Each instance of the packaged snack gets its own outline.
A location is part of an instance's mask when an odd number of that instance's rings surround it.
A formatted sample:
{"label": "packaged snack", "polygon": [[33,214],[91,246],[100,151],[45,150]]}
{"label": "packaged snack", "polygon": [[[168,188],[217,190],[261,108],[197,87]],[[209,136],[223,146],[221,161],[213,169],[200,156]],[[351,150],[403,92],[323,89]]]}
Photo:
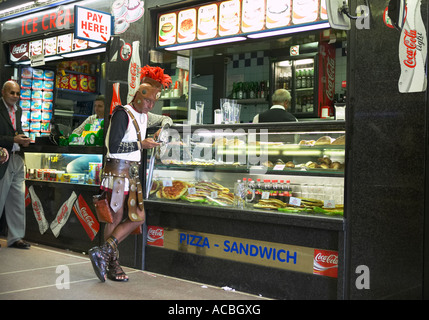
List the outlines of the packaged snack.
{"label": "packaged snack", "polygon": [[50,80],[44,80],[43,83],[43,90],[48,91],[53,91],[54,87],[54,81]]}
{"label": "packaged snack", "polygon": [[43,101],[42,104],[42,111],[51,111],[52,113],[53,107],[53,103],[48,101]]}
{"label": "packaged snack", "polygon": [[41,116],[42,122],[47,122],[49,123],[51,121],[52,117],[52,112],[42,112]]}
{"label": "packaged snack", "polygon": [[23,78],[21,82],[21,88],[24,89],[31,89],[32,85],[32,80],[30,79],[25,79]]}
{"label": "packaged snack", "polygon": [[82,91],[87,92],[89,91],[88,82],[88,76],[86,75],[79,75],[79,88],[78,90]]}
{"label": "packaged snack", "polygon": [[44,80],[44,70],[40,69],[33,69],[33,79],[40,80]]}
{"label": "packaged snack", "polygon": [[30,110],[31,106],[31,104],[30,100],[20,100],[19,104],[23,111],[27,111]]}
{"label": "packaged snack", "polygon": [[55,72],[51,70],[45,70],[44,73],[44,80],[48,80],[53,81],[55,76]]}
{"label": "packaged snack", "polygon": [[77,75],[71,74],[70,73],[69,80],[69,89],[72,90],[77,90],[78,88],[78,82]]}
{"label": "packaged snack", "polygon": [[22,99],[26,100],[31,99],[32,94],[32,90],[28,89],[21,89],[21,94],[20,99]]}
{"label": "packaged snack", "polygon": [[[33,132],[40,132],[41,128],[41,122],[39,121],[32,121],[30,125],[30,131]],[[32,116],[33,118],[33,114],[38,113],[40,116],[41,118],[41,112],[32,112]]]}
{"label": "packaged snack", "polygon": [[35,100],[41,100],[43,96],[43,92],[39,90],[33,90],[31,96],[32,99]]}
{"label": "packaged snack", "polygon": [[43,91],[42,97],[43,101],[49,101],[47,102],[53,101],[53,92],[51,91]]}
{"label": "packaged snack", "polygon": [[43,88],[43,80],[33,80],[32,83],[32,90],[42,90]]}
{"label": "packaged snack", "polygon": [[23,68],[21,74],[21,78],[26,79],[32,79],[33,75],[33,71],[32,68]]}
{"label": "packaged snack", "polygon": [[41,133],[49,133],[50,131],[50,122],[42,122],[41,125]]}

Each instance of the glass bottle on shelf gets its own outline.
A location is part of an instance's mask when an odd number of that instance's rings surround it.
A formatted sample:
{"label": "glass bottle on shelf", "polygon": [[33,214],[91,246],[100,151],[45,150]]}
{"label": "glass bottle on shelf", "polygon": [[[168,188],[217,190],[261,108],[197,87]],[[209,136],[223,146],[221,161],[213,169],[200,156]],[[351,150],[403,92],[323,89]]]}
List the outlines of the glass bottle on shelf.
{"label": "glass bottle on shelf", "polygon": [[254,198],[255,203],[258,203],[261,198],[262,194],[262,186],[261,179],[258,178],[255,186],[255,200]]}
{"label": "glass bottle on shelf", "polygon": [[296,72],[296,89],[300,89],[302,86],[302,74],[301,70],[297,71]]}

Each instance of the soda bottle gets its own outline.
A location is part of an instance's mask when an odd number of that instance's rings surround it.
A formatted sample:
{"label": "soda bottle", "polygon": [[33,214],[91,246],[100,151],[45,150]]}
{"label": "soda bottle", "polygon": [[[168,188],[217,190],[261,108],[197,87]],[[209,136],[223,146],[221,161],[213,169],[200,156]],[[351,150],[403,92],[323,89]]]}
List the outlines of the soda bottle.
{"label": "soda bottle", "polygon": [[289,203],[290,198],[292,195],[292,190],[290,184],[290,180],[287,180],[286,183],[284,191],[285,195],[284,200],[285,198],[284,202],[286,203]]}
{"label": "soda bottle", "polygon": [[285,202],[285,189],[284,180],[280,180],[279,186],[278,189],[278,199],[283,202]]}
{"label": "soda bottle", "polygon": [[[256,186],[255,181],[252,181],[252,179],[249,179],[249,183],[248,186],[249,190],[248,191],[247,198],[250,203],[255,203],[256,196]],[[253,194],[254,192],[255,196],[251,202],[250,200],[252,199],[252,192]]]}
{"label": "soda bottle", "polygon": [[264,183],[262,190],[262,194],[261,199],[266,200],[268,200],[270,196],[271,192],[271,181],[265,178]]}
{"label": "soda bottle", "polygon": [[272,186],[271,191],[270,198],[274,199],[278,199],[279,194],[278,193],[279,189],[278,191],[278,180],[273,180],[272,182]]}
{"label": "soda bottle", "polygon": [[255,190],[255,197],[254,202],[257,203],[258,203],[261,198],[262,194],[262,188],[261,179],[258,178],[256,183]]}

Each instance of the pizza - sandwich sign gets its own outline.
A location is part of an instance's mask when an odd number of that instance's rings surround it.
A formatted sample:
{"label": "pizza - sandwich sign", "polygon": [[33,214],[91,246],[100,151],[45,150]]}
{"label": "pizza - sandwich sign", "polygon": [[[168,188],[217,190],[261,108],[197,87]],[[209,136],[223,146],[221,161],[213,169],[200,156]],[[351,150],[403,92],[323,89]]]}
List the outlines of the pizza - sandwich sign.
{"label": "pizza - sandwich sign", "polygon": [[107,43],[110,38],[112,34],[113,26],[113,20],[112,15],[107,13],[96,10],[86,8],[78,6],[75,6],[75,38],[83,40],[87,40],[95,42],[103,43]]}

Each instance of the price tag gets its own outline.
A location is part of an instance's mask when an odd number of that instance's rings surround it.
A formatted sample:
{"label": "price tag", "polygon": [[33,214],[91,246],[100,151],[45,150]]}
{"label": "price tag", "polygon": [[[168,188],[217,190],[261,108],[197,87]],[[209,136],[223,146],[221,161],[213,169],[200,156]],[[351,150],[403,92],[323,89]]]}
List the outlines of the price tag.
{"label": "price tag", "polygon": [[261,199],[264,200],[268,200],[270,196],[270,192],[262,192]]}
{"label": "price tag", "polygon": [[211,194],[211,198],[217,198],[218,196],[218,192],[216,191],[212,191]]}
{"label": "price tag", "polygon": [[273,171],[274,170],[282,171],[285,167],[285,165],[283,164],[278,164],[280,165],[276,165],[273,167]]}
{"label": "price tag", "polygon": [[294,197],[290,197],[289,202],[289,204],[296,206],[301,206],[301,199]]}
{"label": "price tag", "polygon": [[188,194],[191,195],[196,194],[196,188],[195,187],[191,187],[189,188],[188,189]]}
{"label": "price tag", "polygon": [[324,207],[327,208],[333,208],[337,207],[335,205],[335,201],[333,200],[324,200]]}
{"label": "price tag", "polygon": [[173,186],[172,181],[171,179],[167,179],[163,180],[163,186],[166,187],[171,187]]}

